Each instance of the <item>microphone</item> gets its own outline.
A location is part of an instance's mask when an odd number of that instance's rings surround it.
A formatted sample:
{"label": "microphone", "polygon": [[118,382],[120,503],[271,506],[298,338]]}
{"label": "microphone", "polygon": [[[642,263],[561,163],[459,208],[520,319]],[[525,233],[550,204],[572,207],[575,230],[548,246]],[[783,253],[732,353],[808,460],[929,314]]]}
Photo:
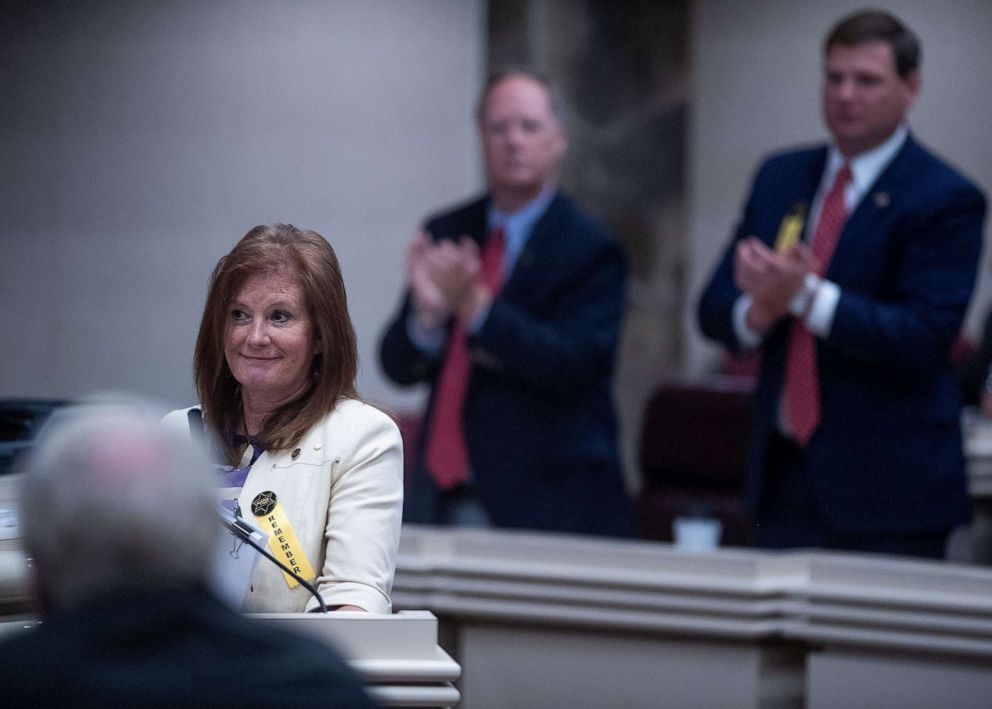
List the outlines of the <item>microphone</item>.
{"label": "microphone", "polygon": [[291,576],[317,599],[322,613],[327,613],[328,610],[322,597],[315,587],[279,560],[252,537],[252,528],[241,516],[240,506],[236,505],[234,511],[233,522],[220,513],[221,522],[227,530],[240,540],[253,548],[266,558],[276,565],[283,571]]}

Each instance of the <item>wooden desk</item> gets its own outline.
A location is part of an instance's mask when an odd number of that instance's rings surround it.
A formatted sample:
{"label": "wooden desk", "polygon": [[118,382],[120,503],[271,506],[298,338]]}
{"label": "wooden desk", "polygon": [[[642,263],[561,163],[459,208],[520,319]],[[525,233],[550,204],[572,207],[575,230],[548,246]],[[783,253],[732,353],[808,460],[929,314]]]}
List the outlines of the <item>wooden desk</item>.
{"label": "wooden desk", "polygon": [[311,634],[339,649],[350,665],[363,679],[373,697],[383,706],[422,707],[456,706],[461,696],[453,684],[460,676],[460,666],[437,644],[438,620],[432,613],[425,611],[407,611],[390,615],[380,615],[344,611],[331,614],[255,614],[248,616],[260,622],[275,624],[297,632]]}
{"label": "wooden desk", "polygon": [[934,707],[985,708],[992,693],[992,569],[861,555],[817,553],[773,553],[730,549],[699,555],[682,554],[667,544],[513,532],[444,529],[408,526],[404,531],[393,597],[397,608],[427,608],[440,617],[442,642],[463,667],[461,707],[472,709],[513,706],[556,707],[803,707],[821,709],[862,706],[930,709]]}

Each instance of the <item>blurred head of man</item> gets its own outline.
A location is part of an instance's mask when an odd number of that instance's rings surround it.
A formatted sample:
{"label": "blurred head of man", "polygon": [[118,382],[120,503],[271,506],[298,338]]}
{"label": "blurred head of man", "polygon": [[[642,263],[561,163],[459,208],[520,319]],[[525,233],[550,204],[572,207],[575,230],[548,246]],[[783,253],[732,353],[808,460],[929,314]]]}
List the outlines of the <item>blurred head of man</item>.
{"label": "blurred head of man", "polygon": [[86,406],[52,421],[23,466],[19,516],[24,545],[32,560],[34,596],[41,612],[60,609],[101,594],[164,584],[205,583],[221,529],[217,519],[210,467],[204,453],[185,435],[167,430],[140,405]]}
{"label": "blurred head of man", "polygon": [[855,14],[841,21],[828,35],[825,44],[823,107],[825,121],[841,152],[848,158],[868,151],[884,142],[905,119],[919,92],[920,45],[916,36],[897,19],[884,12],[870,11]]}
{"label": "blurred head of man", "polygon": [[479,104],[478,117],[485,162],[488,187],[497,207],[510,211],[520,207],[557,183],[559,162],[568,144],[562,122],[560,105],[553,87],[542,77],[523,70],[511,70],[495,74],[490,78]]}

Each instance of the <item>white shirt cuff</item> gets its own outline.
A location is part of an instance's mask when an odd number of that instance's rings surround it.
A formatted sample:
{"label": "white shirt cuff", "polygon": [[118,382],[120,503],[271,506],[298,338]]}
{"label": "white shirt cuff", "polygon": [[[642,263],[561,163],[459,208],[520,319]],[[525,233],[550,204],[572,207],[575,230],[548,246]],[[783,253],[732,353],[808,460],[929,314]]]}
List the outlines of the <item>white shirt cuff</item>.
{"label": "white shirt cuff", "polygon": [[823,338],[829,334],[836,311],[841,292],[840,287],[834,283],[821,278],[817,287],[805,319],[807,327],[814,335]]}
{"label": "white shirt cuff", "polygon": [[445,329],[440,327],[431,329],[422,328],[417,323],[415,317],[411,312],[406,321],[406,327],[407,335],[415,346],[422,352],[429,355],[438,355],[442,351],[446,338],[446,333]]}
{"label": "white shirt cuff", "polygon": [[746,293],[739,296],[735,302],[733,307],[732,316],[733,328],[739,344],[744,350],[752,350],[756,348],[761,344],[762,338],[762,333],[756,331],[749,327],[747,323],[747,315],[752,303],[752,297]]}

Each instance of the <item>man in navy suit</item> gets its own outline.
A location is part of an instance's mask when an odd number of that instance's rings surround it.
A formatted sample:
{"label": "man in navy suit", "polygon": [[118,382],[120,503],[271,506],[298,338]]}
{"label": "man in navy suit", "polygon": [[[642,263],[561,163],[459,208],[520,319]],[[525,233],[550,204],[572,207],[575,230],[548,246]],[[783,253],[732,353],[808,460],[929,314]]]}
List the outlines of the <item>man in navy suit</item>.
{"label": "man in navy suit", "polygon": [[415,470],[406,495],[405,520],[423,523],[490,525],[622,536],[630,532],[630,511],[622,479],[611,387],[615,355],[624,308],[625,259],[619,245],[557,188],[558,166],[567,144],[557,94],[544,78],[525,70],[495,73],[484,90],[477,115],[486,167],[487,193],[474,201],[429,219],[422,233],[414,238],[407,257],[407,292],[399,311],[384,333],[379,354],[386,374],[399,384],[430,383],[431,389]]}
{"label": "man in navy suit", "polygon": [[914,140],[904,121],[919,92],[919,41],[900,21],[884,12],[860,12],[839,22],[825,41],[823,111],[832,139],[829,145],[777,154],[761,165],[734,238],[701,298],[698,315],[703,332],[736,352],[762,348],[749,496],[755,513],[757,544],[768,547],[815,546],[941,558],[950,530],[970,517],[961,437],[959,391],[947,360],[972,292],[981,245],[986,200],[976,187]]}

